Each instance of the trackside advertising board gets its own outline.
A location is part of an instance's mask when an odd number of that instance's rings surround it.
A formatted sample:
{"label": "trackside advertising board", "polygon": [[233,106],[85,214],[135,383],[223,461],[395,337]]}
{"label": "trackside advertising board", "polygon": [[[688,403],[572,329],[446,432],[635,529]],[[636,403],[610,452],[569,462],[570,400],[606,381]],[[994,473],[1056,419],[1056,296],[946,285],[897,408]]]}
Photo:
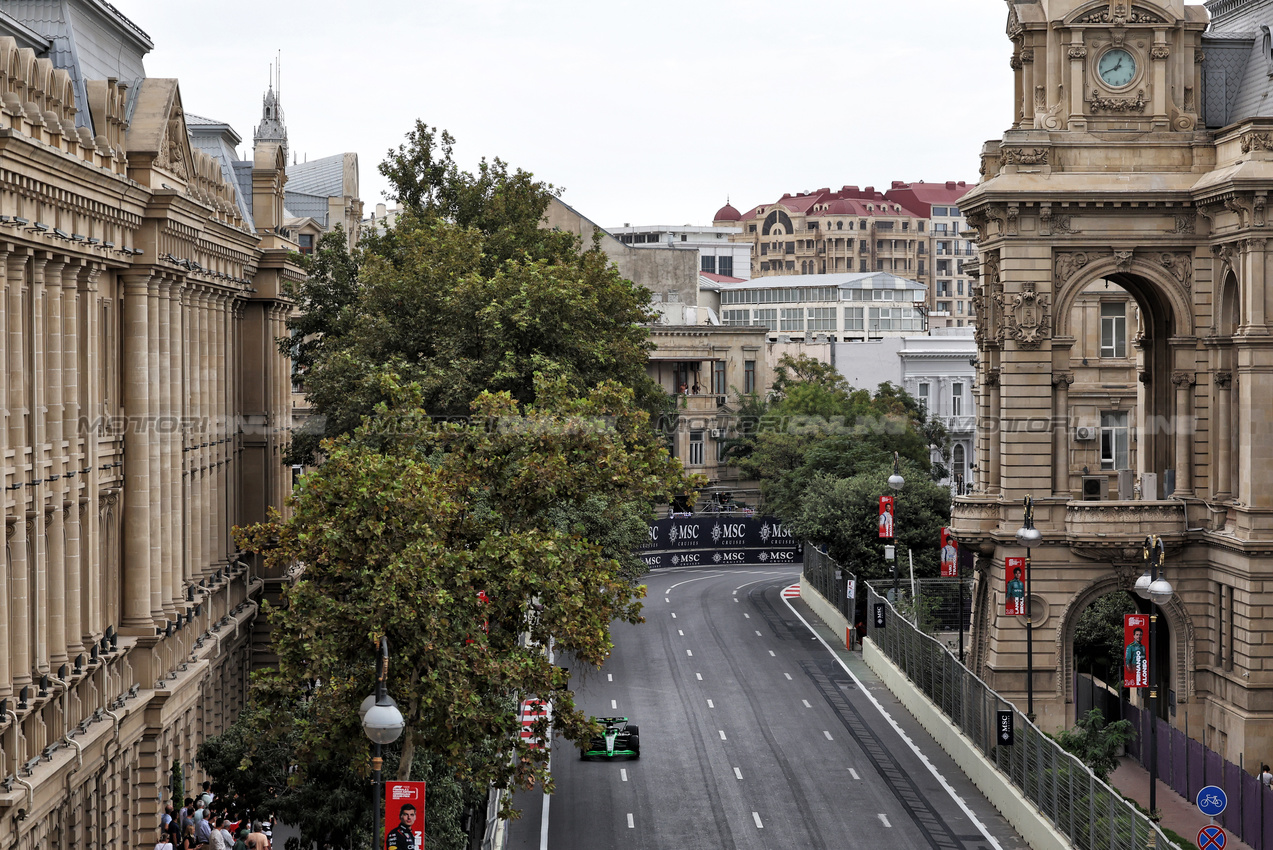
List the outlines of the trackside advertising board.
{"label": "trackside advertising board", "polygon": [[803,545],[782,522],[772,517],[739,517],[703,515],[659,519],[651,522],[646,543],[637,553],[650,569],[691,566],[722,566],[730,564],[762,565],[775,563],[784,564],[802,563]]}

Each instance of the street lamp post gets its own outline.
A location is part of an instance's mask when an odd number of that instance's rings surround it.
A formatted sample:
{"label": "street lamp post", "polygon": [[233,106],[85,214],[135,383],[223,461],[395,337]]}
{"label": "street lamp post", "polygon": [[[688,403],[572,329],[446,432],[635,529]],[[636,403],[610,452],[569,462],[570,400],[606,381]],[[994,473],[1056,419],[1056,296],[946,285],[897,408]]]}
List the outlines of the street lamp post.
{"label": "street lamp post", "polygon": [[373,782],[373,847],[381,846],[381,816],[382,802],[381,797],[383,761],[382,756],[382,745],[395,742],[404,730],[405,721],[395,702],[387,694],[386,683],[389,655],[387,639],[382,636],[380,640],[380,651],[377,658],[376,687],[375,693],[364,701],[360,709],[364,731],[374,745],[372,762]]}
{"label": "street lamp post", "polygon": [[1165,548],[1161,538],[1156,535],[1146,536],[1142,554],[1147,566],[1146,572],[1137,580],[1134,589],[1137,595],[1151,603],[1149,632],[1147,636],[1149,704],[1149,727],[1148,744],[1150,752],[1149,767],[1150,776],[1149,807],[1151,818],[1155,818],[1156,804],[1157,756],[1156,740],[1158,687],[1155,661],[1157,608],[1171,600],[1174,590],[1169,581],[1158,573],[1165,559]]}
{"label": "street lamp post", "polygon": [[[894,455],[893,473],[888,479],[888,484],[892,490],[900,492],[905,482],[900,469],[900,456],[895,450]],[[894,543],[893,578],[893,604],[897,605],[900,601],[899,592],[899,569],[896,551],[896,532],[893,538]],[[894,509],[894,524],[896,525],[897,513],[895,504]]]}
{"label": "street lamp post", "polygon": [[1033,702],[1033,661],[1032,620],[1032,584],[1031,547],[1038,544],[1042,537],[1041,532],[1034,527],[1034,509],[1032,496],[1026,495],[1023,500],[1024,508],[1023,526],[1016,532],[1017,541],[1025,547],[1026,591],[1025,607],[1027,647],[1027,717],[1032,723],[1035,718]]}

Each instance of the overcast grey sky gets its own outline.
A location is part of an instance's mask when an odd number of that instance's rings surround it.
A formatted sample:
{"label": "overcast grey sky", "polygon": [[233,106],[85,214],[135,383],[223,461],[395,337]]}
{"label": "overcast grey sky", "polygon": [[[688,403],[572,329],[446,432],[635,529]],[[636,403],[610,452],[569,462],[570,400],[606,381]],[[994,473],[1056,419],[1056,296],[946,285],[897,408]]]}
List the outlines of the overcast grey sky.
{"label": "overcast grey sky", "polygon": [[370,208],[388,185],[375,169],[389,147],[398,144],[417,118],[452,131],[463,165],[495,155],[567,190],[563,199],[600,224],[707,224],[728,195],[739,209],[774,200],[783,193],[854,184],[886,188],[892,180],[976,180],[980,144],[1001,135],[1010,120],[1012,79],[1003,0],[816,0],[800,3],[627,0],[462,0],[458,2],[311,0],[305,3],[233,0],[195,6],[169,0],[112,0],[156,42],[146,62],[148,76],[178,77],[186,110],[232,123],[249,149],[273,58],[281,49],[283,106],[292,150],[304,158],[355,150],[360,156],[361,195]]}

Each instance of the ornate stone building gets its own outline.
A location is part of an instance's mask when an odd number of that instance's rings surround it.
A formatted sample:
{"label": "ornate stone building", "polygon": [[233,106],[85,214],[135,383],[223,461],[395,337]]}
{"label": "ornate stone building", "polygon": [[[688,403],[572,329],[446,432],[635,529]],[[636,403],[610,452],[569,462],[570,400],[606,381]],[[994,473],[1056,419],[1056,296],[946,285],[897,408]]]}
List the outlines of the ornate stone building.
{"label": "ornate stone building", "polygon": [[[1004,557],[1025,554],[1013,537],[1023,518],[1022,497],[1033,495],[1043,542],[1033,550],[1034,695],[1041,725],[1052,729],[1073,724],[1073,631],[1079,615],[1099,596],[1130,588],[1143,569],[1141,546],[1146,534],[1160,535],[1167,546],[1166,576],[1176,592],[1162,610],[1156,635],[1162,715],[1231,761],[1264,759],[1273,745],[1273,668],[1268,620],[1273,559],[1273,293],[1267,197],[1273,186],[1273,58],[1268,31],[1273,15],[1266,0],[1212,0],[1205,8],[1178,0],[1041,0],[1007,4],[1015,87],[1014,125],[982,151],[983,182],[960,201],[980,248],[977,490],[956,502],[953,524],[962,540],[979,548],[972,662],[994,688],[1024,703],[1027,663],[1024,617],[1004,615]],[[1111,336],[1107,363],[1092,356],[1096,315],[1118,328],[1118,309],[1102,305],[1106,282],[1126,292],[1122,317],[1126,349]],[[1094,442],[1086,427],[1106,428]],[[1118,486],[1118,467],[1131,469]]]}
{"label": "ornate stone building", "polygon": [[199,742],[226,727],[243,705],[257,605],[265,578],[237,556],[230,528],[265,518],[268,508],[281,508],[291,483],[281,462],[290,416],[289,362],[276,350],[288,310],[280,285],[300,273],[288,257],[296,246],[281,235],[286,158],[277,144],[259,143],[247,168],[252,204],[240,197],[233,165],[192,146],[178,81],[145,77],[141,59],[152,45],[145,33],[106,2],[8,3],[0,17],[0,241],[5,277],[0,306],[0,483],[7,545],[0,569],[0,844],[20,850],[39,847],[117,848],[153,846],[160,812],[179,776],[189,789],[201,776],[192,763]]}

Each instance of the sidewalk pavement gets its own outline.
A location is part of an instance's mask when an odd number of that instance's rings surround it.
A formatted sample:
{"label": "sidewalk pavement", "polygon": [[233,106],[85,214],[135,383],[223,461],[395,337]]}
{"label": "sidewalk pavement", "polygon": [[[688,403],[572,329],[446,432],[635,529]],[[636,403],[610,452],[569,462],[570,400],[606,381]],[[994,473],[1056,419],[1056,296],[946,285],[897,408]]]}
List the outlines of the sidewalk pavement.
{"label": "sidewalk pavement", "polygon": [[[1161,825],[1170,829],[1195,844],[1200,829],[1210,823],[1210,819],[1201,813],[1192,802],[1180,796],[1171,787],[1159,780],[1156,792],[1156,803],[1162,814]],[[1132,757],[1126,756],[1121,759],[1120,765],[1110,777],[1110,785],[1148,810],[1149,794],[1149,773]],[[1227,834],[1226,850],[1253,850],[1251,845],[1244,843],[1232,834]]]}

